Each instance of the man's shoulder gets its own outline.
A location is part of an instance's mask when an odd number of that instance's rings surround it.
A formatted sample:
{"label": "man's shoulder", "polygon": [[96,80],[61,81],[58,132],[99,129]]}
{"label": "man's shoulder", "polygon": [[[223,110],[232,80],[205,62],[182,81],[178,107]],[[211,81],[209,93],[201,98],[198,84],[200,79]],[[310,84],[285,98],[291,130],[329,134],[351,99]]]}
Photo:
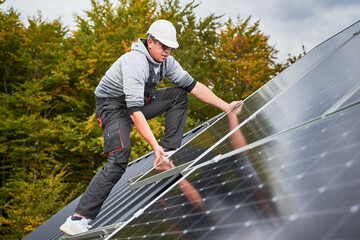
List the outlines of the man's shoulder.
{"label": "man's shoulder", "polygon": [[171,55],[169,55],[165,61],[166,62],[172,62],[176,61],[175,58]]}
{"label": "man's shoulder", "polygon": [[147,61],[146,56],[142,53],[139,51],[130,51],[124,54],[119,58],[122,60],[132,60]]}
{"label": "man's shoulder", "polygon": [[179,63],[173,56],[169,55],[167,59],[166,59],[164,63],[165,63],[165,67],[169,70],[175,68],[176,68],[181,65]]}
{"label": "man's shoulder", "polygon": [[121,64],[123,66],[128,66],[135,69],[135,68],[139,69],[140,68],[144,68],[144,69],[148,68],[148,62],[146,56],[140,52],[136,51],[131,51],[126,53],[119,58],[119,64]]}

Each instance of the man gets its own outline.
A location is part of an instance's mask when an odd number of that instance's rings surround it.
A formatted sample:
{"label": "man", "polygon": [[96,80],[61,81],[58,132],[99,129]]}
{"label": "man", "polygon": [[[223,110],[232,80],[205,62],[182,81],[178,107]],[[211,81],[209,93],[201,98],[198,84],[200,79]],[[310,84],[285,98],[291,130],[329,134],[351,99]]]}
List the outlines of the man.
{"label": "man", "polygon": [[[110,68],[100,82],[95,91],[96,101],[96,113],[100,126],[104,131],[104,154],[108,156],[108,161],[93,178],[80,200],[73,216],[69,217],[59,229],[69,235],[73,235],[89,230],[88,221],[95,218],[98,214],[103,203],[113,187],[121,177],[127,166],[131,151],[130,139],[129,135],[133,124],[151,146],[155,155],[154,168],[167,156],[166,151],[170,151],[180,147],[185,125],[188,105],[187,92],[204,102],[212,105],[226,112],[235,107],[240,101],[229,104],[219,98],[208,88],[191,77],[170,54],[171,50],[178,47],[175,27],[167,20],[157,20],[150,27],[147,33],[148,38],[139,40],[132,44],[131,51],[121,56]],[[146,120],[159,116],[166,111],[164,138],[160,147]],[[178,87],[155,90],[155,88],[165,76]]]}

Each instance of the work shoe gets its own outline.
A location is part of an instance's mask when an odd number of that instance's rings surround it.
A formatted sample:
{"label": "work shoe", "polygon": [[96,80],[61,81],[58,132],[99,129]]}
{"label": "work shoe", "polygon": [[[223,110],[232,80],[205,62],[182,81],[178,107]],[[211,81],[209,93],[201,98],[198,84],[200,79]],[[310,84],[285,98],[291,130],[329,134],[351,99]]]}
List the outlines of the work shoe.
{"label": "work shoe", "polygon": [[69,216],[66,221],[60,228],[61,231],[68,235],[73,235],[85,232],[87,232],[91,226],[87,223],[91,220],[82,218],[77,220],[72,220],[72,216]]}

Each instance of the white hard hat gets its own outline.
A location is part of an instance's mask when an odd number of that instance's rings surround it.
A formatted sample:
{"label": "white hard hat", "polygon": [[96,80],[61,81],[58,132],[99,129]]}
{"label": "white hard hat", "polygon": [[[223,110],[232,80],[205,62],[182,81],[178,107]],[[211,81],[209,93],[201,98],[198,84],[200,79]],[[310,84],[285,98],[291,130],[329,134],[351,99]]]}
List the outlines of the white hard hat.
{"label": "white hard hat", "polygon": [[171,48],[176,48],[180,45],[177,43],[176,36],[176,30],[172,23],[166,20],[158,20],[154,22],[153,22],[149,28],[147,32],[148,36],[150,33],[154,38],[158,40],[163,44]]}

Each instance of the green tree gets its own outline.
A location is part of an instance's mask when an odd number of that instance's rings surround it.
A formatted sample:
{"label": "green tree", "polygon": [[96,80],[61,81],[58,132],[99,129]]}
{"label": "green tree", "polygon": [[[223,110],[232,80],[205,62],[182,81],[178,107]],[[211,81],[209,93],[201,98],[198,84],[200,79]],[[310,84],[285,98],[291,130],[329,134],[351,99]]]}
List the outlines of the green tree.
{"label": "green tree", "polygon": [[79,185],[70,185],[65,181],[67,176],[66,166],[62,169],[58,169],[56,168],[49,172],[42,178],[38,178],[38,173],[19,169],[7,182],[4,187],[1,188],[0,193],[5,196],[8,196],[10,200],[4,203],[3,208],[6,209],[6,217],[0,215],[1,234],[7,238],[5,239],[21,239],[28,233],[34,230],[39,225],[45,221],[58,211],[65,205],[79,194],[79,191],[73,190],[79,188]]}
{"label": "green tree", "polygon": [[18,17],[21,15],[12,9],[7,12],[0,12],[0,71],[2,82],[0,86],[0,92],[3,93],[10,94],[13,92],[12,85],[16,83],[18,79],[19,73],[19,69],[15,68],[14,64],[17,60],[18,53],[21,49],[20,50],[20,45],[24,36],[23,25]]}
{"label": "green tree", "polygon": [[[76,98],[72,97],[76,89],[76,84],[68,75],[72,72],[71,59],[67,60],[68,45],[66,37],[67,30],[62,27],[59,21],[49,23],[42,20],[41,16],[29,20],[29,25],[26,29],[21,23],[16,12],[10,10],[6,12],[1,12],[1,31],[0,46],[4,50],[0,68],[2,72],[3,87],[0,96],[0,116],[2,120],[0,124],[1,142],[0,152],[1,160],[1,215],[0,219],[1,233],[7,235],[8,239],[18,239],[32,230],[57,211],[82,191],[89,180],[94,171],[102,161],[97,150],[101,148],[100,131],[93,127],[94,118],[92,112],[86,116],[79,109],[84,109],[86,99],[82,100],[83,104],[79,104]],[[35,192],[44,192],[44,198],[35,199]],[[65,170],[54,170],[63,168],[71,162],[67,170],[69,174],[65,174]],[[64,184],[45,185],[50,181],[55,181]],[[75,180],[78,174],[84,178],[81,182]],[[32,204],[28,204],[29,198],[33,199]],[[75,114],[70,114],[73,110],[77,110]]]}

